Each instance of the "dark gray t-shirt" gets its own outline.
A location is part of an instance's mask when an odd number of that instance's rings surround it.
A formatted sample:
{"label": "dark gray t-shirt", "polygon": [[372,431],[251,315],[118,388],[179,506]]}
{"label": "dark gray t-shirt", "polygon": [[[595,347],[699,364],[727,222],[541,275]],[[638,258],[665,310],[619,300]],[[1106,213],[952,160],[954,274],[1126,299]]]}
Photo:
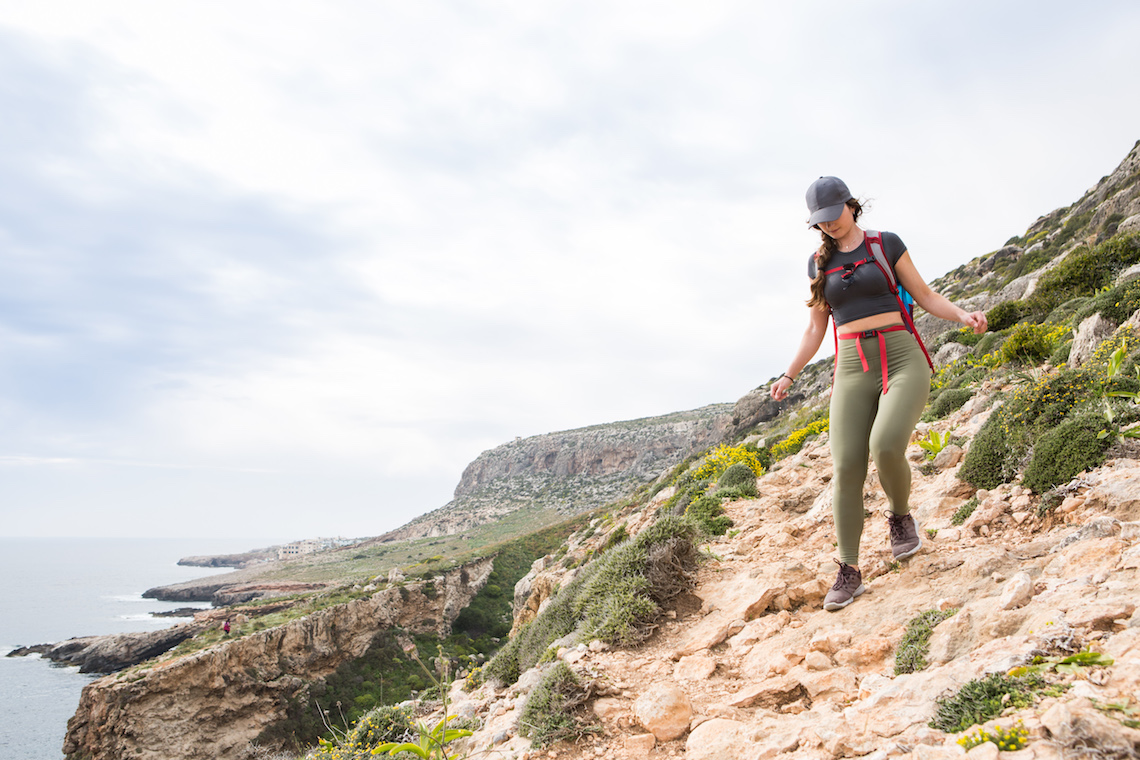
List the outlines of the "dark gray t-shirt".
{"label": "dark gray t-shirt", "polygon": [[[824,296],[831,309],[835,325],[842,325],[854,320],[883,313],[898,311],[899,306],[886,278],[873,262],[856,266],[849,274],[842,271],[828,275],[824,287]],[[855,264],[872,256],[865,240],[863,244],[850,252],[835,252],[826,266],[827,271]],[[885,231],[881,233],[884,254],[894,267],[907,248],[897,234]],[[816,271],[814,251],[808,262],[808,276],[814,279]]]}

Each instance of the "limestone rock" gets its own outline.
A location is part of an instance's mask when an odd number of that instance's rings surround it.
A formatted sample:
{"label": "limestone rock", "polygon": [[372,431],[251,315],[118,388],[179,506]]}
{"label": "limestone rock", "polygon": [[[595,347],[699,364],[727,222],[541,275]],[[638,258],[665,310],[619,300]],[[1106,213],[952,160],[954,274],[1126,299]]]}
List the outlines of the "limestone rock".
{"label": "limestone rock", "polygon": [[940,367],[948,365],[970,354],[970,348],[959,343],[955,342],[949,342],[942,346],[935,354],[932,358],[936,367]]}
{"label": "limestone rock", "polygon": [[1020,572],[1008,581],[1002,589],[1000,608],[1004,610],[1010,610],[1025,606],[1033,596],[1034,584],[1028,573]]}
{"label": "limestone rock", "polygon": [[1101,342],[1112,334],[1116,328],[1116,324],[1096,313],[1083,320],[1078,327],[1072,343],[1069,358],[1069,364],[1073,367],[1078,367],[1087,362]]}
{"label": "limestone rock", "polygon": [[717,665],[716,660],[705,654],[698,654],[682,657],[674,669],[674,677],[679,681],[689,680],[698,681],[706,680],[715,672]]}
{"label": "limestone rock", "polygon": [[747,729],[746,725],[737,721],[719,718],[715,718],[699,725],[690,735],[686,743],[685,760],[749,760],[754,756],[750,753],[746,736]]}
{"label": "limestone rock", "polygon": [[684,735],[688,730],[692,715],[692,707],[688,696],[679,686],[669,683],[659,683],[650,686],[634,703],[634,713],[640,725],[653,734],[658,741],[671,741]]}
{"label": "limestone rock", "polygon": [[780,676],[775,678],[771,678],[746,688],[730,698],[728,704],[734,707],[759,707],[774,710],[782,706],[803,700],[809,697],[807,690],[799,680],[788,676]]}
{"label": "limestone rock", "polygon": [[1140,232],[1140,214],[1134,214],[1121,222],[1117,228],[1117,234],[1128,234]]}
{"label": "limestone rock", "polygon": [[629,760],[641,760],[649,757],[650,753],[654,748],[656,744],[656,739],[652,733],[646,733],[626,737],[623,743],[625,755]]}

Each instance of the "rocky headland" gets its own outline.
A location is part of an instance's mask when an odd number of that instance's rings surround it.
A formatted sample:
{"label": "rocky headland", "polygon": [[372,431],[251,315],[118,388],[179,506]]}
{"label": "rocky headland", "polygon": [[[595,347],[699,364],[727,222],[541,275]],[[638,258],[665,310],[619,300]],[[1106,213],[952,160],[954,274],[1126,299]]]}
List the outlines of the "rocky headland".
{"label": "rocky headland", "polygon": [[216,555],[191,556],[180,558],[177,564],[183,566],[215,568],[228,567],[238,569],[242,569],[263,563],[277,560],[279,547],[273,546],[240,553]]}
{"label": "rocky headland", "polygon": [[84,688],[76,715],[69,721],[64,755],[87,760],[116,760],[127,757],[143,760],[222,760],[235,757],[268,728],[288,720],[290,702],[302,700],[343,662],[363,656],[380,635],[397,628],[404,635],[419,633],[447,634],[453,621],[485,582],[492,569],[492,560],[487,559],[457,568],[436,578],[399,585],[385,584],[362,598],[329,607],[284,624],[225,641],[187,655],[151,663],[94,681]]}

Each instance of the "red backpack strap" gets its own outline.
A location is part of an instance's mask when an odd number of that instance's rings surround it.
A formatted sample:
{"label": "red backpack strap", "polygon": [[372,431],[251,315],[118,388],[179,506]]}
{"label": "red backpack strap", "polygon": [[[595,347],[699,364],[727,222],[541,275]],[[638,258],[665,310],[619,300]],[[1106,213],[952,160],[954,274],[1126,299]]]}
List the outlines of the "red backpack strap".
{"label": "red backpack strap", "polygon": [[931,358],[915,326],[910,311],[903,302],[899,292],[899,285],[892,265],[885,255],[880,232],[867,230],[865,236],[874,262],[886,278],[899,306],[899,310],[908,329],[915,337],[933,373],[934,366]]}

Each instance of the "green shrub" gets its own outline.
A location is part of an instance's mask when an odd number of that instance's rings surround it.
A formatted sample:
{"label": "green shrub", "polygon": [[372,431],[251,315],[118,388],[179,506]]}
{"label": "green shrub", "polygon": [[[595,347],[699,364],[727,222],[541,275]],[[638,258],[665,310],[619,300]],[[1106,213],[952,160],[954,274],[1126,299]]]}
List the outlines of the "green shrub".
{"label": "green shrub", "polygon": [[726,516],[720,497],[716,495],[704,495],[692,502],[686,511],[686,515],[697,522],[706,533],[715,536],[724,535],[733,524],[732,520]]}
{"label": "green shrub", "polygon": [[678,515],[684,514],[692,501],[705,493],[709,489],[711,482],[708,478],[697,481],[693,481],[683,486],[678,486],[678,491],[665,502],[663,511],[669,514]]}
{"label": "green shrub", "polygon": [[1004,341],[1006,336],[999,332],[990,331],[983,334],[978,342],[974,345],[972,353],[975,357],[980,357],[986,354],[992,353]]}
{"label": "green shrub", "polygon": [[955,329],[952,341],[968,347],[976,346],[983,338],[985,334],[981,334],[975,333],[970,327],[964,327]]}
{"label": "green shrub", "polygon": [[624,523],[615,529],[607,538],[605,542],[599,551],[603,552],[608,550],[624,541],[628,538],[628,532]]}
{"label": "green shrub", "polygon": [[763,475],[765,470],[758,451],[756,447],[747,445],[730,446],[726,444],[721,444],[708,453],[702,463],[692,474],[694,480],[717,478],[731,466],[738,463],[744,464],[753,472],[755,477]]}
{"label": "green shrub", "polygon": [[614,644],[634,643],[645,636],[663,604],[691,585],[697,559],[696,544],[702,530],[693,519],[664,514],[653,524],[633,538],[598,556],[580,569],[576,577],[559,591],[536,618],[515,634],[484,668],[486,677],[512,685],[524,671],[544,659],[552,642],[576,630],[586,637],[592,636]]}
{"label": "green shrub", "polygon": [[1071,337],[1071,330],[1067,326],[1059,325],[1020,323],[1014,327],[998,352],[999,359],[1003,363],[1020,362],[1028,364],[1037,364],[1047,360],[1054,350]]}
{"label": "green shrub", "polygon": [[1058,345],[1050,355],[1048,360],[1051,365],[1056,366],[1060,366],[1068,362],[1073,342],[1069,341]]}
{"label": "green shrub", "polygon": [[349,732],[346,737],[346,743],[363,748],[370,748],[386,742],[400,742],[408,740],[413,736],[415,728],[410,710],[396,706],[382,706],[374,709],[364,715]]}
{"label": "green shrub", "polygon": [[1032,384],[1019,387],[1010,394],[1007,405],[1011,434],[1019,430],[1029,430],[1039,434],[1058,425],[1078,405],[1094,397],[1097,379],[1091,371],[1066,369],[1051,373]]}
{"label": "green shrub", "polygon": [[1018,300],[1013,300],[1000,303],[992,308],[986,315],[989,329],[995,331],[1004,330],[1016,324],[1027,315],[1028,311],[1025,302]]}
{"label": "green shrub", "polygon": [[534,747],[544,747],[555,742],[577,738],[589,733],[597,732],[598,728],[594,722],[587,722],[584,711],[578,709],[586,700],[587,694],[579,679],[564,662],[559,661],[548,670],[527,698],[520,716],[520,735],[531,738]]}
{"label": "green shrub", "polygon": [[943,418],[960,408],[974,396],[975,390],[966,388],[950,388],[940,392],[930,404],[927,417],[932,420]]}
{"label": "green shrub", "polygon": [[1018,471],[1040,438],[1057,427],[1078,407],[1093,400],[1100,382],[1093,371],[1064,369],[1045,376],[1034,382],[1017,387],[1007,397],[1004,405],[995,410],[974,439],[959,471],[959,478],[979,488],[990,489],[1001,483],[1014,480]]}
{"label": "green shrub", "polygon": [[771,448],[773,458],[777,460],[800,451],[807,439],[811,436],[816,435],[829,429],[829,420],[825,418],[811,423],[805,427],[793,432]]}
{"label": "green shrub", "polygon": [[1094,313],[1098,313],[1107,319],[1117,324],[1123,323],[1136,311],[1140,308],[1140,280],[1132,280],[1107,290],[1100,292],[1086,303],[1084,307],[1077,313],[1078,318],[1082,320]]}
{"label": "green shrub", "polygon": [[746,464],[739,462],[728,467],[720,477],[717,483],[718,489],[731,488],[735,486],[745,485],[749,484],[754,485],[757,477],[753,470]]}
{"label": "green shrub", "polygon": [[1106,449],[1111,442],[1111,437],[1099,438],[1098,434],[1105,428],[1105,418],[1100,414],[1089,412],[1072,419],[1066,420],[1040,437],[1034,447],[1032,456],[1023,476],[1023,484],[1039,494],[1057,485],[1068,482],[1078,474],[1103,463]]}
{"label": "green shrub", "polygon": [[[1080,248],[1072,252],[1054,268],[1042,275],[1033,294],[1027,301],[1032,312],[1043,317],[1064,302],[1076,297],[1094,295],[1103,287],[1111,285],[1116,274],[1140,260],[1140,235],[1128,235],[1115,237],[1092,248]],[[1076,230],[1072,218],[1051,245],[1058,249],[1064,245],[1071,230]]]}
{"label": "green shrub", "polygon": [[1001,673],[995,673],[967,683],[954,695],[936,700],[936,715],[929,723],[930,727],[949,733],[957,733],[998,716],[1007,707],[1022,708],[1032,706],[1041,695],[1058,692],[1057,687],[1051,687],[1040,675],[1033,673],[1018,677],[1011,677]]}
{"label": "green shrub", "polygon": [[719,498],[733,500],[741,498],[755,498],[759,495],[755,482],[745,484],[725,489],[719,489],[712,494]]}
{"label": "green shrub", "polygon": [[979,501],[977,497],[973,496],[961,505],[952,516],[951,520],[951,524],[955,526],[960,526],[971,516],[978,505]]}
{"label": "green shrub", "polygon": [[1044,321],[1059,324],[1069,324],[1074,325],[1082,319],[1095,311],[1095,309],[1090,308],[1094,299],[1089,296],[1081,296],[1067,300],[1052,310]]}
{"label": "green shrub", "polygon": [[993,411],[990,417],[975,436],[964,458],[957,477],[962,480],[978,488],[991,489],[1002,483],[1013,479],[1015,471],[1007,464],[1011,457],[1004,430],[1004,409],[999,408]]}
{"label": "green shrub", "polygon": [[905,634],[896,651],[895,662],[895,674],[898,675],[920,671],[926,667],[926,655],[929,650],[929,641],[935,626],[952,616],[958,609],[937,610],[933,609],[922,613],[908,622]]}

